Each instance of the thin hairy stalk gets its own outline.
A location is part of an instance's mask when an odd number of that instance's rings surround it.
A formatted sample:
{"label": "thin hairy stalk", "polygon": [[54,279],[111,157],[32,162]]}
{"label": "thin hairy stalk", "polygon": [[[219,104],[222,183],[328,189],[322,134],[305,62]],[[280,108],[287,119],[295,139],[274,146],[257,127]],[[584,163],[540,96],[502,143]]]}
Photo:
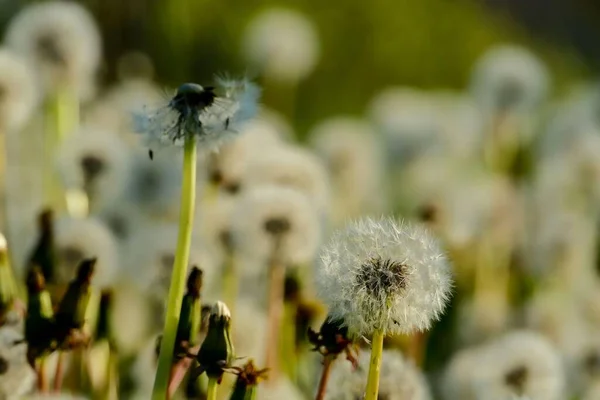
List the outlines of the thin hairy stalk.
{"label": "thin hairy stalk", "polygon": [[188,262],[189,258],[195,201],[196,167],[196,144],[193,135],[187,135],[185,141],[183,163],[183,174],[180,209],[179,232],[177,246],[167,304],[164,329],[160,349],[157,371],[154,384],[152,400],[166,400],[175,343],[181,305],[185,287]]}
{"label": "thin hairy stalk", "polygon": [[268,323],[266,350],[266,361],[269,372],[269,379],[267,383],[276,382],[279,372],[279,360],[280,338],[280,332],[284,306],[284,291],[285,269],[282,263],[274,257],[270,264],[269,273]]}
{"label": "thin hairy stalk", "polygon": [[375,330],[372,339],[371,355],[370,359],[368,377],[365,397],[364,400],[377,400],[378,398],[380,372],[383,348],[384,333],[380,330]]}
{"label": "thin hairy stalk", "polygon": [[326,389],[330,374],[332,364],[335,359],[333,356],[329,355],[324,357],[322,371],[317,393],[315,399],[316,400],[323,400],[325,397]]}
{"label": "thin hairy stalk", "polygon": [[46,377],[45,369],[46,361],[46,356],[44,355],[39,358],[39,360],[36,371],[37,375],[37,387],[39,392],[43,393],[47,393],[49,390],[49,383]]}
{"label": "thin hairy stalk", "polygon": [[54,379],[53,386],[53,391],[57,393],[61,391],[64,378],[64,360],[65,354],[61,351],[58,352],[58,357],[56,366]]}
{"label": "thin hairy stalk", "polygon": [[218,385],[217,380],[216,378],[209,378],[208,384],[207,395],[206,400],[217,400],[217,389]]}

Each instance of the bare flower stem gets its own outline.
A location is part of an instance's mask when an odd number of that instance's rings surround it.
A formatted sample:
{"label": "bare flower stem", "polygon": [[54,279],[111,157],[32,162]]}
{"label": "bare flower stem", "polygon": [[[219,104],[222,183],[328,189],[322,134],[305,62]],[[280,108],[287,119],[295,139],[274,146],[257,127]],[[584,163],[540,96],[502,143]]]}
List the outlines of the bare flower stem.
{"label": "bare flower stem", "polygon": [[184,146],[183,173],[180,208],[179,231],[178,240],[168,298],[163,336],[161,343],[157,369],[152,396],[152,400],[166,400],[177,329],[179,321],[179,315],[186,282],[186,276],[190,250],[195,200],[196,170],[196,143],[193,136],[187,135]]}
{"label": "bare flower stem", "polygon": [[316,400],[323,400],[325,396],[327,384],[329,379],[332,364],[335,358],[329,355],[324,357],[322,371],[317,393],[315,399]]}
{"label": "bare flower stem", "polygon": [[283,314],[284,302],[284,294],[285,268],[278,260],[274,259],[271,263],[269,270],[269,282],[268,325],[266,349],[266,361],[269,372],[269,379],[267,383],[276,382],[279,372],[279,360],[280,338],[281,323]]}
{"label": "bare flower stem", "polygon": [[372,339],[371,355],[370,359],[368,377],[365,397],[364,400],[378,400],[379,380],[383,347],[384,333],[380,330],[375,330]]}
{"label": "bare flower stem", "polygon": [[57,357],[58,357],[56,367],[53,385],[53,391],[57,393],[61,391],[64,375],[64,356],[65,358],[64,352],[60,351],[59,350]]}
{"label": "bare flower stem", "polygon": [[217,386],[218,388],[217,379],[215,378],[209,378],[207,391],[207,395],[206,400],[217,400]]}
{"label": "bare flower stem", "polygon": [[39,358],[39,361],[37,367],[37,383],[38,391],[42,393],[47,393],[49,388],[48,386],[48,382],[46,378],[45,368],[46,362],[46,357],[47,356],[43,355]]}

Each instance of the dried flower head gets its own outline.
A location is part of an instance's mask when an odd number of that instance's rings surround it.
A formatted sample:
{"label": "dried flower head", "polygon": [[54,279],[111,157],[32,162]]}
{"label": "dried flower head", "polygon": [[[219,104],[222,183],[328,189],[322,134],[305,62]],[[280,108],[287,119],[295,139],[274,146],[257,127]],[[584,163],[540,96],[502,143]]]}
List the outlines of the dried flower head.
{"label": "dried flower head", "polygon": [[99,65],[101,54],[101,37],[94,20],[87,10],[82,6],[74,2],[60,1],[52,1],[30,5],[24,9],[10,22],[5,35],[5,41],[8,47],[21,54],[37,69],[37,73],[46,93],[53,93],[59,88],[66,86],[74,90],[84,99],[92,93],[94,76]]}
{"label": "dried flower head", "polygon": [[35,85],[35,78],[31,70],[30,66],[15,53],[6,49],[0,49],[0,132],[4,134],[20,129],[27,122],[33,111],[37,103],[38,95]]}
{"label": "dried flower head", "polygon": [[472,73],[471,91],[477,102],[484,110],[503,113],[508,112],[526,112],[535,110],[545,98],[550,86],[548,73],[544,64],[532,53],[528,49],[511,45],[504,45],[490,48],[476,64]]}
{"label": "dried flower head", "polygon": [[406,333],[428,329],[433,321],[441,315],[450,296],[452,284],[450,266],[437,241],[422,227],[406,223],[398,223],[390,218],[373,219],[365,218],[349,224],[346,228],[335,232],[329,242],[321,251],[321,263],[316,273],[316,285],[321,298],[328,307],[332,317],[343,321],[352,335],[369,335],[375,330],[382,330],[387,333]]}
{"label": "dried flower head", "polygon": [[238,80],[222,77],[216,77],[216,87],[203,87],[194,83],[187,83],[180,86],[175,94],[166,105],[142,114],[137,114],[135,119],[136,131],[143,134],[148,146],[183,146],[186,137],[193,137],[197,142],[201,150],[208,153],[218,149],[222,144],[236,137],[244,123],[255,115],[257,108],[257,102],[260,92],[257,86],[245,79]]}
{"label": "dried flower head", "polygon": [[268,261],[270,257],[276,257],[286,265],[297,265],[313,261],[319,242],[320,234],[320,226],[317,213],[304,194],[293,189],[275,186],[262,186],[247,191],[240,200],[233,217],[232,231],[236,250],[245,258],[258,259],[264,262]]}
{"label": "dried flower head", "polygon": [[350,217],[356,217],[364,213],[374,213],[381,212],[385,206],[385,195],[372,195],[376,193],[384,193],[383,180],[384,159],[381,145],[372,128],[365,121],[350,117],[335,117],[322,122],[311,131],[311,141],[316,151],[324,160],[329,170],[332,180],[334,196],[332,210],[335,214],[335,220],[340,221]]}
{"label": "dried flower head", "polygon": [[124,188],[129,170],[129,152],[125,143],[117,136],[108,132],[88,128],[64,141],[58,157],[59,171],[62,177],[65,188],[83,190],[87,193],[93,209],[116,198]]}
{"label": "dried flower head", "polygon": [[56,241],[58,265],[56,276],[57,282],[65,283],[71,280],[78,266],[82,260],[92,257],[97,257],[96,270],[94,285],[101,287],[109,285],[114,282],[119,272],[119,264],[117,244],[110,231],[98,220],[94,218],[80,219],[64,218],[56,222]]}
{"label": "dried flower head", "polygon": [[329,211],[329,178],[325,167],[319,158],[308,150],[297,146],[285,145],[269,148],[270,152],[258,154],[248,162],[243,180],[242,185],[249,188],[270,184],[293,188],[304,193],[318,209],[321,214]]}
{"label": "dried flower head", "polygon": [[305,16],[293,10],[276,8],[271,8],[262,12],[252,19],[246,30],[244,40],[244,50],[246,57],[251,64],[263,71],[266,76],[282,81],[295,81],[303,78],[312,72],[318,60],[320,50],[319,43],[314,24]]}
{"label": "dried flower head", "polygon": [[449,366],[445,378],[447,399],[474,400],[484,398],[494,400],[508,399],[512,396],[523,397],[533,400],[543,399],[556,400],[565,399],[565,373],[560,355],[552,345],[540,334],[529,331],[514,331],[500,337],[477,348],[459,353]]}
{"label": "dried flower head", "polygon": [[[379,399],[394,400],[428,400],[432,398],[425,378],[420,370],[410,361],[405,359],[399,351],[385,350],[382,355],[379,389]],[[369,365],[369,352],[362,352],[359,357],[358,366],[355,370],[351,364],[343,362],[337,362],[333,364],[330,378],[325,395],[325,400],[354,400],[363,398]]]}

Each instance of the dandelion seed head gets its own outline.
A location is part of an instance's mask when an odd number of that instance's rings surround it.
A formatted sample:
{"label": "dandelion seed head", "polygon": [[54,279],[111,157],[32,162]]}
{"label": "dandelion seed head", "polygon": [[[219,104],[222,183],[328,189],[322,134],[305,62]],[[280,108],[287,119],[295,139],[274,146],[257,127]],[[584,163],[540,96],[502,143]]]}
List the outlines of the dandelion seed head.
{"label": "dandelion seed head", "polygon": [[115,199],[124,188],[130,168],[129,163],[129,157],[130,153],[126,145],[118,136],[106,131],[90,128],[84,128],[64,141],[61,146],[58,157],[58,169],[66,189],[80,189],[86,191],[94,207],[104,204]]}
{"label": "dandelion seed head", "polygon": [[436,240],[422,227],[406,223],[398,223],[390,218],[362,218],[335,232],[320,254],[321,262],[316,273],[316,283],[320,297],[328,307],[331,316],[344,322],[352,335],[370,335],[376,330],[382,330],[387,333],[406,333],[425,330],[441,315],[450,296],[452,283],[449,263]]}
{"label": "dandelion seed head", "polygon": [[503,45],[494,47],[484,54],[476,64],[472,73],[471,84],[471,93],[483,110],[495,112],[507,112],[511,111],[521,113],[535,110],[545,98],[549,90],[550,81],[546,67],[537,57],[527,49],[511,45]]}
{"label": "dandelion seed head", "polygon": [[314,24],[305,16],[293,10],[277,8],[271,8],[262,12],[252,19],[246,29],[244,37],[243,49],[247,59],[255,68],[259,68],[266,75],[277,80],[293,82],[303,78],[311,73],[318,61],[320,50],[319,41]]}
{"label": "dandelion seed head", "polygon": [[[432,397],[425,378],[420,370],[410,361],[406,359],[400,352],[393,350],[383,350],[379,387],[379,398],[389,400],[430,400]],[[355,371],[351,364],[345,360],[339,359],[333,364],[330,379],[328,383],[325,395],[325,400],[354,400],[363,399],[369,366],[369,352],[361,352],[358,359],[358,367]]]}
{"label": "dandelion seed head", "polygon": [[38,102],[39,94],[35,84],[35,77],[31,68],[24,60],[19,57],[17,53],[7,49],[0,49],[0,128],[3,134],[21,129],[30,117]]}
{"label": "dandelion seed head", "polygon": [[[297,265],[307,263],[313,260],[318,246],[321,233],[317,212],[304,194],[294,189],[275,186],[263,186],[251,189],[244,193],[234,211],[232,222],[234,245],[238,253],[244,258],[259,260],[264,264],[271,257],[276,256],[286,265]],[[273,247],[278,243],[278,249]]]}
{"label": "dandelion seed head", "polygon": [[330,194],[329,189],[329,178],[325,167],[318,157],[306,149],[289,145],[283,145],[270,148],[268,153],[258,153],[248,163],[242,183],[243,186],[250,188],[266,185],[277,185],[295,189],[305,194],[319,211],[324,215],[329,209]]}
{"label": "dandelion seed head", "polygon": [[89,258],[97,258],[93,282],[94,286],[103,287],[113,284],[119,273],[119,255],[116,241],[106,226],[100,221],[94,218],[78,219],[64,217],[56,222],[56,242],[59,260],[57,272],[57,279],[62,283],[67,283],[72,280],[79,264],[83,260]]}
{"label": "dandelion seed head", "polygon": [[5,36],[5,42],[7,46],[20,54],[37,69],[37,74],[46,93],[55,93],[57,89],[66,86],[76,91],[80,98],[87,99],[93,92],[95,74],[100,63],[101,53],[101,37],[93,18],[84,7],[74,2],[60,1],[52,1],[30,5],[14,17],[7,28]]}

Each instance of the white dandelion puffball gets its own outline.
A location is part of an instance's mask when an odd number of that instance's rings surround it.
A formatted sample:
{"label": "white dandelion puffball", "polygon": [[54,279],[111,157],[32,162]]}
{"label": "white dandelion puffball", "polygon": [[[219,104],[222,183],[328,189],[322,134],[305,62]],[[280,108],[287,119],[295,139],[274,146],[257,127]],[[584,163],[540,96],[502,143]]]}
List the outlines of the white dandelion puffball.
{"label": "white dandelion puffball", "polygon": [[509,399],[514,396],[535,400],[561,400],[565,398],[565,373],[560,354],[544,336],[532,331],[512,331],[483,345],[458,353],[448,367],[445,378],[447,400],[477,400],[481,399],[500,400]]}
{"label": "white dandelion puffball", "polygon": [[113,307],[110,313],[111,323],[113,327],[126,327],[126,329],[115,329],[113,334],[116,347],[123,356],[133,355],[139,352],[145,340],[150,336],[152,325],[152,310],[147,301],[146,295],[132,285],[118,284],[113,289]]}
{"label": "white dandelion puffball", "polygon": [[29,65],[15,53],[4,48],[0,50],[0,133],[5,134],[8,132],[18,131],[28,121],[38,102],[39,94],[35,85],[35,77]]}
{"label": "white dandelion puffball", "polygon": [[349,217],[356,217],[364,213],[375,213],[383,211],[385,207],[385,195],[374,195],[374,193],[385,193],[384,182],[384,175],[383,148],[377,136],[367,122],[357,118],[341,116],[323,121],[313,129],[310,135],[312,145],[315,149],[317,154],[324,160],[329,169],[334,193],[332,212],[336,220],[341,221]]}
{"label": "white dandelion puffball", "polygon": [[265,343],[267,320],[267,315],[252,298],[240,297],[236,302],[236,306],[232,320],[233,342],[235,344],[236,354],[242,357],[255,360],[260,365],[262,365],[265,354],[266,341]]}
{"label": "white dandelion puffball", "polygon": [[58,89],[66,86],[76,91],[80,98],[87,99],[93,91],[94,79],[101,60],[101,38],[94,19],[84,7],[74,2],[60,1],[52,1],[30,5],[13,18],[6,30],[5,39],[6,45],[26,58],[37,70],[37,74],[46,93],[53,93]]}
{"label": "white dandelion puffball", "polygon": [[79,219],[71,218],[61,218],[56,223],[56,243],[59,261],[57,271],[57,277],[60,282],[67,283],[75,277],[77,267],[83,259],[96,257],[97,261],[94,276],[92,283],[98,287],[104,287],[113,284],[119,272],[119,255],[116,241],[108,228],[101,222],[94,218]]}
{"label": "white dandelion puffball", "polygon": [[306,398],[297,386],[291,380],[286,377],[281,377],[271,384],[264,384],[258,385],[256,398],[259,400],[305,400]]}
{"label": "white dandelion puffball", "polygon": [[329,209],[330,192],[329,187],[329,178],[326,168],[318,157],[307,149],[297,146],[283,145],[268,148],[269,152],[257,154],[248,162],[242,183],[244,187],[251,188],[266,185],[278,185],[295,189],[304,193],[318,209],[320,213],[325,214]]}
{"label": "white dandelion puffball", "polygon": [[58,157],[58,163],[59,171],[66,189],[82,189],[89,195],[93,208],[116,198],[126,183],[129,170],[129,151],[125,143],[117,136],[109,132],[88,128],[84,128],[76,134],[71,136],[61,144],[61,148]]}
{"label": "white dandelion puffball", "polygon": [[550,80],[546,67],[538,57],[525,48],[509,45],[503,45],[489,49],[476,64],[472,73],[471,82],[471,93],[477,102],[483,110],[495,112],[503,112],[512,111],[522,113],[533,111],[544,101],[549,90]]}
{"label": "white dandelion puffball", "polygon": [[305,16],[296,11],[279,8],[271,8],[262,12],[253,19],[245,30],[243,49],[249,63],[260,69],[267,76],[280,81],[296,81],[305,77],[311,73],[318,61],[320,50],[319,40],[314,24]]}
{"label": "white dandelion puffball", "polygon": [[[428,400],[432,398],[425,378],[422,373],[411,361],[406,359],[399,351],[391,350],[384,350],[381,363],[379,389],[379,398],[389,400]],[[359,363],[357,369],[353,369],[352,364],[343,358],[339,358],[334,362],[324,398],[326,400],[354,400],[363,398],[368,375],[370,354],[362,351],[359,356]]]}
{"label": "white dandelion puffball", "polygon": [[327,245],[322,248],[320,255],[321,263],[316,272],[316,285],[320,297],[327,306],[332,317],[343,321],[353,335],[369,335],[378,330],[388,333],[406,333],[425,330],[442,314],[451,294],[452,282],[450,265],[438,243],[425,228],[407,223],[399,223],[390,218],[373,219],[365,218],[349,224],[346,228],[335,232]]}
{"label": "white dandelion puffball", "polygon": [[138,113],[134,115],[134,123],[135,131],[142,134],[147,146],[151,148],[156,147],[183,146],[186,137],[193,137],[202,153],[210,153],[217,150],[220,146],[237,136],[245,123],[256,115],[258,108],[257,102],[260,95],[260,90],[257,86],[246,79],[232,79],[225,77],[215,77],[215,87],[203,87],[194,83],[187,83],[180,86],[175,95],[168,103],[155,109],[150,109],[144,113]]}
{"label": "white dandelion puffball", "polygon": [[[234,245],[236,251],[243,259],[260,260],[259,264],[269,261],[269,258],[275,256],[286,265],[299,265],[311,262],[314,258],[320,241],[321,231],[317,212],[303,193],[293,189],[275,186],[262,186],[245,192],[233,213],[232,226]],[[275,249],[277,240],[279,244]]]}

